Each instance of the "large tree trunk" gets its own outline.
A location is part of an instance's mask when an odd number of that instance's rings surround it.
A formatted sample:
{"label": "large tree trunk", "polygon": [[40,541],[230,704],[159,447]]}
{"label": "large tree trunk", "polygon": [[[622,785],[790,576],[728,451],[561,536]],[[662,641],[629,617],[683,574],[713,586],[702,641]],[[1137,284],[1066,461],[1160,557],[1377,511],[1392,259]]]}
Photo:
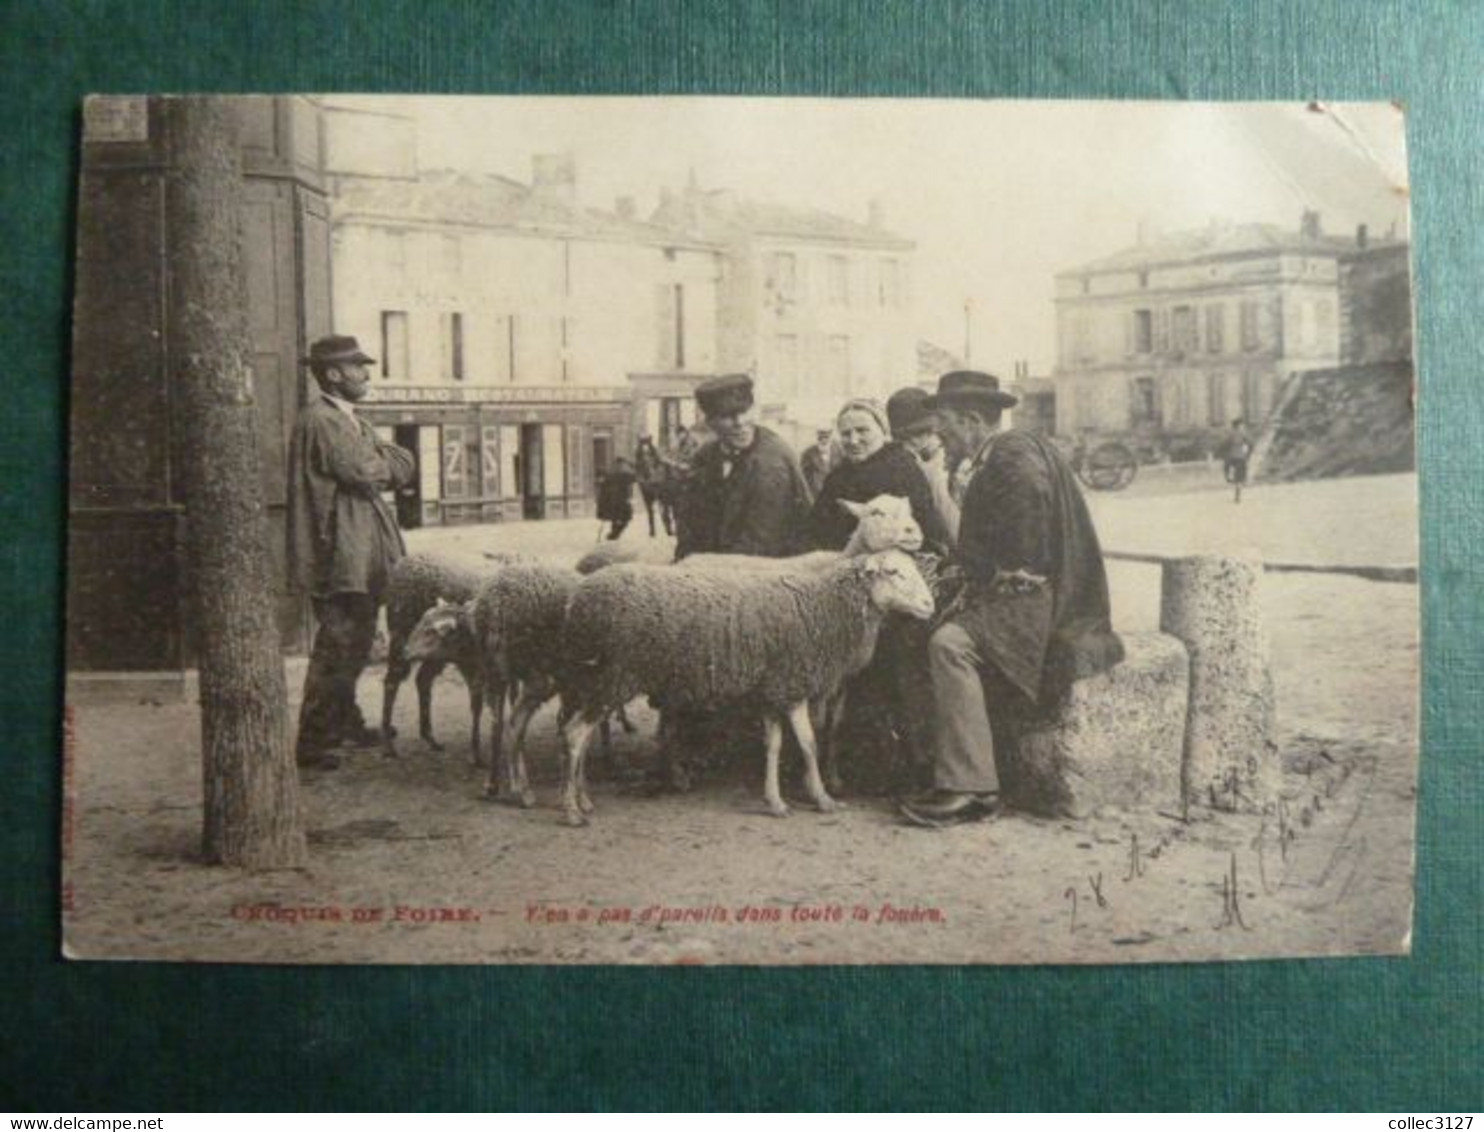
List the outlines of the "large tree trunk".
{"label": "large tree trunk", "polygon": [[268,549],[239,232],[241,186],[234,117],[226,99],[189,96],[169,102],[174,158],[168,184],[173,325],[172,339],[182,463],[181,479],[187,514],[187,551],[195,603],[202,727],[204,791],[203,851],[208,862],[252,868],[294,867],[305,863],[305,840],[301,829],[297,773],[288,739],[287,702]]}

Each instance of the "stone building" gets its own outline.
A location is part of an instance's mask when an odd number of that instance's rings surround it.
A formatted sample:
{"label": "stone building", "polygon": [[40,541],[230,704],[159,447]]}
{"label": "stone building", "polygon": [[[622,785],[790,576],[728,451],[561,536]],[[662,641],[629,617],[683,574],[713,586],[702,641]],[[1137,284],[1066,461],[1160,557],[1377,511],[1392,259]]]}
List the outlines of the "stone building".
{"label": "stone building", "polygon": [[1155,437],[1220,428],[1239,417],[1260,425],[1273,408],[1283,381],[1294,372],[1337,366],[1342,356],[1341,267],[1356,249],[1357,238],[1324,235],[1318,213],[1306,212],[1296,232],[1265,224],[1220,224],[1161,237],[1056,275],[1057,358],[1053,376],[1057,392],[1056,418],[1059,431],[1133,432]]}
{"label": "stone building", "polygon": [[627,203],[608,213],[577,204],[575,162],[567,155],[537,155],[529,185],[502,176],[417,170],[413,133],[384,114],[336,108],[328,113],[327,171],[332,179],[334,305],[336,328],[357,336],[378,361],[364,415],[419,459],[418,483],[398,501],[403,526],[592,514],[596,480],[619,454],[631,454],[639,431],[652,431],[664,444],[675,425],[690,418],[694,383],[717,371],[718,248],[636,218]]}
{"label": "stone building", "polygon": [[717,352],[719,369],[753,372],[763,415],[797,445],[811,442],[814,428],[832,421],[842,402],[853,395],[881,398],[916,380],[918,361],[911,286],[912,241],[887,230],[880,208],[874,204],[864,222],[813,209],[740,199],[730,191],[701,189],[694,181],[681,192],[666,191],[650,221],[720,251],[721,270],[717,293]]}

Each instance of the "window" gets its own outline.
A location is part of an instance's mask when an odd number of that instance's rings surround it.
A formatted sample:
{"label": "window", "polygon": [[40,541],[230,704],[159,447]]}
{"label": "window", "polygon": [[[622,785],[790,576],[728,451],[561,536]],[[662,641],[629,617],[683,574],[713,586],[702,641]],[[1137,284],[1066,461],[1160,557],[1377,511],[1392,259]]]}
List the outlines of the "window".
{"label": "window", "polygon": [[383,311],[381,315],[381,375],[389,381],[407,381],[409,377],[409,345],[406,311]]}
{"label": "window", "polygon": [[464,347],[464,331],[463,316],[461,312],[447,312],[443,318],[444,346],[444,378],[462,382],[465,378]]}
{"label": "window", "polygon": [[481,428],[481,495],[487,499],[497,499],[500,495],[500,459],[499,426],[486,425]]}
{"label": "window", "polygon": [[899,261],[889,258],[881,261],[880,270],[879,302],[882,307],[899,307],[902,303],[901,271]]}
{"label": "window", "polygon": [[1161,423],[1159,405],[1158,389],[1154,377],[1138,377],[1132,382],[1130,390],[1130,422],[1131,426],[1146,425],[1157,426]]}
{"label": "window", "polygon": [[850,395],[851,389],[850,345],[848,336],[831,336],[828,341],[827,377],[831,393],[842,395]]}
{"label": "window", "polygon": [[831,305],[848,307],[850,302],[849,289],[849,263],[844,255],[830,255],[828,259],[828,300]]}
{"label": "window", "polygon": [[1140,289],[1147,289],[1149,281],[1149,272],[1146,270],[1140,270],[1138,273],[1138,285]]}
{"label": "window", "polygon": [[1206,346],[1207,352],[1214,354],[1222,353],[1224,349],[1225,316],[1225,307],[1221,304],[1212,304],[1206,308],[1205,314],[1206,326]]}
{"label": "window", "polygon": [[784,400],[798,395],[799,369],[799,351],[798,336],[790,334],[777,335],[775,342],[775,375],[776,381],[774,393]]}
{"label": "window", "polygon": [[1092,316],[1086,312],[1075,315],[1073,323],[1074,335],[1074,359],[1079,362],[1088,362],[1094,360],[1095,354],[1093,336]]}
{"label": "window", "polygon": [[1194,308],[1187,306],[1178,306],[1173,309],[1171,331],[1172,335],[1171,350],[1177,353],[1194,352],[1197,347],[1197,331]]}
{"label": "window", "polygon": [[798,296],[797,258],[791,253],[778,252],[773,254],[770,275],[774,289],[779,299],[791,302],[796,300]]}
{"label": "window", "polygon": [[468,496],[469,479],[467,469],[467,439],[466,430],[463,426],[445,425],[442,430],[443,452],[442,467],[443,495],[444,499],[462,499]]}
{"label": "window", "polygon": [[1257,349],[1259,345],[1258,305],[1256,301],[1248,300],[1242,302],[1240,308],[1240,324],[1241,346],[1244,351],[1251,351]]}
{"label": "window", "polygon": [[1207,391],[1208,412],[1207,417],[1208,424],[1215,426],[1224,425],[1226,418],[1226,374],[1216,372],[1207,375],[1208,386]]}
{"label": "window", "polygon": [[1152,312],[1146,309],[1134,311],[1134,353],[1144,355],[1152,352],[1153,323]]}

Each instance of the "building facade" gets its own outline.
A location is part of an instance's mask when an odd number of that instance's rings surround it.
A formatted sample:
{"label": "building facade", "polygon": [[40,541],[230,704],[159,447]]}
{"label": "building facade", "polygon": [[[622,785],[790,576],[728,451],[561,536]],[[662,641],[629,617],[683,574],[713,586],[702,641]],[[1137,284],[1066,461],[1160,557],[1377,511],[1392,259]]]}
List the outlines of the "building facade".
{"label": "building facade", "polygon": [[1318,214],[1306,212],[1298,232],[1260,224],[1219,225],[1166,237],[1056,275],[1057,362],[1053,373],[1058,431],[1134,432],[1154,437],[1222,428],[1239,417],[1259,427],[1275,405],[1280,385],[1293,372],[1336,366],[1341,358],[1341,261],[1356,248],[1356,240],[1323,235]]}
{"label": "building facade", "polygon": [[[336,329],[356,336],[378,360],[364,413],[380,431],[417,455],[418,481],[397,500],[403,526],[591,515],[598,477],[647,430],[667,444],[676,425],[693,419],[693,385],[717,371],[717,292],[721,268],[718,248],[636,219],[626,204],[613,213],[584,208],[576,203],[574,163],[565,155],[537,156],[530,185],[499,176],[421,171],[382,141],[382,149],[348,148],[341,165],[331,165]],[[365,112],[345,111],[344,126],[355,134],[365,130]],[[332,111],[328,131],[342,124]]]}
{"label": "building facade", "polygon": [[740,199],[727,190],[705,190],[693,183],[681,192],[666,192],[651,219],[654,224],[720,249],[721,269],[717,294],[717,352],[720,369],[752,372],[763,416],[797,446],[812,442],[815,428],[830,423],[848,397],[882,398],[917,379],[917,351],[911,285],[913,242],[886,229],[880,208],[873,206],[865,223],[817,210]]}

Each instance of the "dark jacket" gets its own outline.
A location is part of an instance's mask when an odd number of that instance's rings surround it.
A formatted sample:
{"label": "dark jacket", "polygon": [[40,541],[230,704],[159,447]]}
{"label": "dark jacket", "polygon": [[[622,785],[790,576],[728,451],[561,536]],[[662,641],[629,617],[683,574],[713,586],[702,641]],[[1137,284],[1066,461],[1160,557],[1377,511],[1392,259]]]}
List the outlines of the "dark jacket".
{"label": "dark jacket", "polygon": [[300,411],[291,441],[287,490],[288,572],[291,582],[315,596],[343,593],[381,594],[392,566],[406,554],[392,509],[381,497],[381,491],[411,483],[416,468],[413,456],[403,449],[380,439],[366,421],[349,416],[321,393]]}
{"label": "dark jacket", "polygon": [[634,472],[614,469],[600,477],[597,495],[597,517],[604,521],[616,521],[629,520],[633,518],[632,491],[636,478]]}
{"label": "dark jacket", "polygon": [[696,553],[730,553],[780,557],[795,553],[808,515],[810,496],[794,453],[782,439],[765,427],[757,426],[753,445],[747,451],[730,455],[731,473],[723,475],[728,453],[719,441],[710,441],[697,451],[681,503],[677,559]]}
{"label": "dark jacket", "polygon": [[[1112,631],[1108,584],[1100,546],[1087,508],[1070,466],[1050,442],[1027,432],[1012,431],[992,437],[976,459],[977,468],[965,494],[957,554],[968,584],[966,606],[954,619],[968,631],[989,662],[1032,701],[1047,703],[1063,693],[1073,680],[1105,670],[1123,658],[1122,643]],[[1046,586],[1019,592],[1003,576],[1017,570],[1048,579]]]}
{"label": "dark jacket", "polygon": [[830,471],[815,501],[809,522],[809,545],[823,549],[843,549],[859,521],[839,504],[841,500],[862,503],[884,494],[908,498],[914,518],[922,530],[926,548],[943,554],[951,545],[951,539],[933,502],[931,489],[916,457],[898,442],[890,441],[859,464],[844,459]]}
{"label": "dark jacket", "polygon": [[812,495],[817,498],[831,469],[830,458],[828,452],[821,452],[818,445],[813,445],[805,451],[800,460],[801,470]]}

